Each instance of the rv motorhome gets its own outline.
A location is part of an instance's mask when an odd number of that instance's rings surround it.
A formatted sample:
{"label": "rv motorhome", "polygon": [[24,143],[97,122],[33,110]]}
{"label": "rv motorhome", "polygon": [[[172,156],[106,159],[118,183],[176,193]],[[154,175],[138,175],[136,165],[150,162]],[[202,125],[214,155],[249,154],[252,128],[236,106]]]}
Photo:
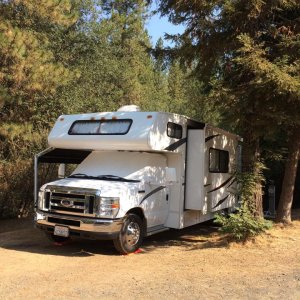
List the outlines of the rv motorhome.
{"label": "rv motorhome", "polygon": [[[236,181],[234,175],[240,160],[241,149],[239,136],[177,114],[158,112],[141,112],[136,106],[125,106],[115,112],[106,112],[59,116],[48,138],[49,148],[35,156],[35,225],[57,241],[62,241],[74,237],[94,239],[112,239],[118,252],[127,253],[136,251],[140,246],[144,237],[172,228],[179,229],[206,221],[213,218],[215,213],[232,209],[237,203],[237,197],[234,193],[236,188]],[[60,164],[57,180],[45,184],[40,187],[39,166],[43,163]],[[69,176],[65,177],[64,164],[77,165]]]}

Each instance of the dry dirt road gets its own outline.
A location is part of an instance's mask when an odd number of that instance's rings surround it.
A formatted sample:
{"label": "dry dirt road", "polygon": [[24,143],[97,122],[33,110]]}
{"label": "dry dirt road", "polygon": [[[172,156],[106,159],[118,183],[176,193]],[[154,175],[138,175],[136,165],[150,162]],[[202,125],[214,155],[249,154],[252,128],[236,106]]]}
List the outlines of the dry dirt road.
{"label": "dry dirt road", "polygon": [[118,255],[110,242],[102,242],[77,240],[63,246],[57,246],[47,240],[42,233],[33,228],[32,220],[18,220],[0,221],[0,299],[285,299],[300,299],[300,218],[289,227],[284,229],[276,226],[266,235],[244,245],[228,244],[225,239],[220,238],[215,227],[211,224],[191,227],[182,231],[170,231],[148,238],[144,243],[141,253],[124,256]]}

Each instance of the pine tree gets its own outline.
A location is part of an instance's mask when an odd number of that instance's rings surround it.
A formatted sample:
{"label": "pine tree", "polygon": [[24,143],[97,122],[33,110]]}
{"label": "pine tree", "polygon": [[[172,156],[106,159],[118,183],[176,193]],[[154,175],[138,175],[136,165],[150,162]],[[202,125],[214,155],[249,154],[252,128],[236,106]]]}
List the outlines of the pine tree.
{"label": "pine tree", "polygon": [[293,200],[293,196],[295,181],[296,179],[297,167],[299,163],[300,155],[300,126],[293,128],[289,138],[288,148],[289,152],[285,167],[284,178],[282,184],[282,192],[281,192],[279,204],[277,212],[277,221],[287,223],[291,223],[291,211]]}
{"label": "pine tree", "polygon": [[119,63],[119,69],[122,75],[118,77],[118,87],[122,94],[119,101],[119,105],[130,104],[134,103],[141,106],[148,101],[149,89],[149,85],[153,79],[152,75],[153,69],[152,62],[146,49],[151,47],[148,35],[145,30],[144,23],[147,17],[146,12],[146,1],[142,0],[131,1],[127,0],[119,0],[117,1],[103,1],[102,7],[107,17],[107,26],[111,26],[110,44],[114,52]]}
{"label": "pine tree", "polygon": [[[70,85],[61,89],[60,95],[63,105],[62,110],[67,113],[94,111],[115,110],[122,105],[135,103],[145,108],[151,108],[151,99],[156,96],[154,64],[147,50],[150,46],[149,38],[144,27],[144,21],[146,17],[145,1],[103,1],[86,9],[87,11],[83,17],[79,28],[67,43],[76,44],[72,49],[76,58],[74,66],[80,71],[80,76]],[[74,38],[82,42],[72,42]]]}
{"label": "pine tree", "polygon": [[171,100],[169,95],[168,84],[168,64],[162,52],[164,46],[163,41],[160,37],[157,42],[155,46],[155,51],[153,57],[154,64],[153,71],[153,90],[149,99],[147,106],[143,106],[144,109],[152,111],[168,111],[168,105]]}
{"label": "pine tree", "polygon": [[24,216],[32,207],[32,190],[33,186],[32,169],[32,156],[45,147],[46,130],[38,126],[33,127],[32,122],[38,117],[33,116],[37,110],[47,124],[48,112],[54,109],[50,102],[47,107],[49,111],[44,111],[45,106],[54,96],[58,88],[69,83],[74,78],[74,73],[60,56],[57,48],[59,32],[66,30],[75,24],[77,19],[77,1],[64,0],[60,1],[38,0],[0,0],[0,137],[0,217]]}
{"label": "pine tree", "polygon": [[71,1],[67,0],[62,1],[34,0],[20,0],[18,1],[0,1],[0,104],[3,109],[2,118],[6,119],[22,121],[28,121],[31,115],[33,106],[37,103],[37,99],[45,95],[49,95],[54,94],[58,86],[66,84],[72,77],[72,72],[59,61],[51,47],[51,31],[55,31],[57,27],[65,28],[73,24],[78,17]]}
{"label": "pine tree", "polygon": [[173,61],[169,69],[168,76],[168,84],[170,100],[168,107],[168,111],[178,113],[184,113],[183,110],[186,106],[185,83],[185,76],[184,72],[181,68],[179,62],[175,61]]}
{"label": "pine tree", "polygon": [[[177,24],[184,22],[187,26],[186,32],[180,37],[181,45],[178,51],[189,63],[197,61],[196,72],[199,78],[208,84],[213,78],[216,82],[213,92],[217,100],[225,106],[232,119],[239,127],[244,139],[243,163],[245,172],[259,173],[258,164],[261,154],[260,139],[279,124],[287,128],[297,128],[299,123],[299,28],[298,23],[300,4],[296,1],[218,1],[161,1],[160,8],[163,14],[169,14],[170,20]],[[258,181],[257,190],[253,197],[254,214],[262,215],[261,188]]]}

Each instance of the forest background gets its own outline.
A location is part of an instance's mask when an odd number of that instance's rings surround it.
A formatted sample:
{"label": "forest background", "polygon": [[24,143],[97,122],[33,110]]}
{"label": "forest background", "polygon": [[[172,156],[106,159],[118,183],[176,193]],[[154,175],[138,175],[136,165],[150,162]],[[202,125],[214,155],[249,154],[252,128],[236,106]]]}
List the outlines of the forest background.
{"label": "forest background", "polygon": [[27,216],[33,210],[33,158],[35,154],[47,147],[47,136],[58,115],[102,111],[113,111],[126,104],[136,104],[146,111],[164,111],[182,114],[236,132],[244,138],[243,173],[254,174],[255,186],[248,199],[254,215],[262,215],[263,206],[262,197],[265,184],[272,178],[278,187],[283,186],[278,209],[278,219],[289,223],[299,156],[300,140],[300,5],[298,1],[269,0],[232,1],[228,0],[198,1],[157,1],[159,14],[167,16],[172,23],[184,25],[185,31],[181,34],[167,37],[173,41],[172,47],[165,47],[162,38],[153,46],[144,24],[151,15],[150,7],[151,1],[137,0],[72,0],[0,0],[0,218]]}

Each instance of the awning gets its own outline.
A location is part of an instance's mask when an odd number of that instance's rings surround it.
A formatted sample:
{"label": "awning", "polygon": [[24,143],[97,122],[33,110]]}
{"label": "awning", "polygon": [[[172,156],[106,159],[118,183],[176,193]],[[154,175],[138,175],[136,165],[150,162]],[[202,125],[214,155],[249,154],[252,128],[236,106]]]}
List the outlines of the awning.
{"label": "awning", "polygon": [[74,164],[78,164],[82,162],[92,151],[90,150],[84,150],[66,149],[54,148],[50,148],[38,154],[37,157],[39,163],[59,163]]}

